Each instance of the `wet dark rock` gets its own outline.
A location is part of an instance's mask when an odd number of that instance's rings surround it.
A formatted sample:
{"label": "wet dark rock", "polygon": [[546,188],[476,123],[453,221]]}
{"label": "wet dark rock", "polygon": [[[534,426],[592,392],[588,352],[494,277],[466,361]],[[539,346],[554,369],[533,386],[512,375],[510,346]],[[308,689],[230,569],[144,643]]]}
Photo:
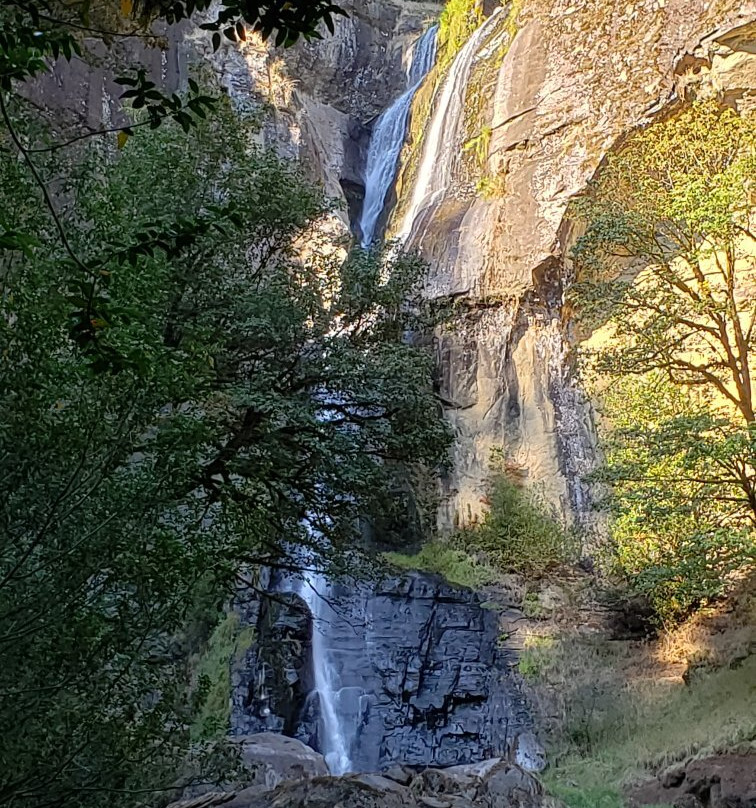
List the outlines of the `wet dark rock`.
{"label": "wet dark rock", "polygon": [[241,605],[241,618],[244,623],[255,626],[257,640],[241,662],[232,670],[232,714],[236,717],[233,735],[244,735],[261,732],[279,732],[292,737],[306,705],[307,696],[312,688],[312,679],[310,666],[311,617],[303,600],[295,593],[283,592]]}
{"label": "wet dark rock", "polygon": [[[356,727],[349,751],[355,772],[384,770],[399,762],[416,768],[460,765],[509,754],[518,733],[529,728],[528,713],[511,671],[512,657],[498,646],[498,622],[495,612],[482,608],[479,596],[470,590],[453,587],[436,577],[414,574],[386,579],[374,586],[334,587],[328,597],[336,611],[325,641],[340,680],[339,711],[348,725]],[[256,612],[250,610],[245,618],[255,626],[258,640],[234,674],[232,729],[235,734],[265,731],[285,732],[320,750],[318,697],[313,691],[311,648],[312,627],[298,597],[275,595],[276,601],[263,600]],[[268,717],[260,711],[261,684],[272,712]]]}

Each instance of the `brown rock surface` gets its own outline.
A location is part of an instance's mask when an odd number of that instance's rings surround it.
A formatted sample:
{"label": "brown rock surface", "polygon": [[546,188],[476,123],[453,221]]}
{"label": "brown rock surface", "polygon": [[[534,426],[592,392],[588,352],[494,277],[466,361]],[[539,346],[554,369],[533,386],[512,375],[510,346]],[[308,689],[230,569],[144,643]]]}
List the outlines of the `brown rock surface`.
{"label": "brown rock surface", "polygon": [[636,806],[647,805],[698,805],[707,808],[752,808],[756,803],[756,754],[724,754],[699,759],[678,765],[661,773],[657,778],[629,791],[628,797],[631,804]]}

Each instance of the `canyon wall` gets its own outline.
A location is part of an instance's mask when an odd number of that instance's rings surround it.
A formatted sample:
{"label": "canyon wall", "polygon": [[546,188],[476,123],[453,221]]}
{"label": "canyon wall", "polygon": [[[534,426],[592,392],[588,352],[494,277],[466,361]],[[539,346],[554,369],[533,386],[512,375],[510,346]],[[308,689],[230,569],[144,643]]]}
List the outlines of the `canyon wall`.
{"label": "canyon wall", "polygon": [[[569,251],[574,228],[566,216],[569,201],[581,192],[606,157],[627,133],[669,110],[677,100],[713,95],[744,110],[753,107],[756,82],[756,5],[728,0],[634,0],[590,0],[580,4],[526,0],[503,12],[480,48],[467,83],[463,128],[448,187],[417,212],[409,240],[431,263],[426,293],[433,298],[453,299],[459,313],[453,327],[439,335],[437,347],[440,389],[446,413],[457,434],[454,470],[446,481],[439,521],[442,528],[477,519],[485,506],[485,485],[490,448],[502,447],[509,468],[536,487],[568,517],[590,524],[590,490],[580,478],[597,462],[590,404],[577,386],[572,370],[570,325],[563,294],[570,280]],[[395,227],[407,208],[422,148],[427,110],[438,106],[443,76],[416,101],[416,118],[405,150]],[[481,140],[487,147],[476,160]]]}
{"label": "canyon wall", "polygon": [[[569,201],[581,191],[607,155],[628,132],[660,115],[678,100],[712,93],[744,108],[753,105],[756,4],[751,0],[587,0],[583,3],[516,0],[505,6],[478,50],[464,87],[459,141],[449,160],[450,183],[446,191],[418,213],[408,242],[430,261],[427,295],[454,301],[458,317],[436,340],[439,394],[457,437],[452,472],[445,481],[438,523],[442,529],[477,519],[484,509],[490,449],[501,446],[511,469],[542,492],[568,519],[590,522],[590,490],[581,479],[597,462],[591,408],[572,376],[570,324],[562,303],[570,275],[568,256],[573,227],[565,216]],[[183,87],[190,72],[213,71],[238,107],[261,117],[260,140],[283,154],[302,159],[339,205],[327,237],[343,237],[359,215],[363,191],[363,170],[371,126],[378,114],[404,89],[409,46],[440,12],[441,5],[423,0],[352,0],[346,7],[351,16],[338,19],[335,35],[279,52],[253,39],[241,45],[225,42],[215,54],[205,33],[186,25],[169,28],[153,48],[134,40],[88,43],[86,59],[60,64],[29,87],[29,95],[59,123],[93,129],[121,118],[115,76],[120,65],[143,63],[169,91]],[[445,76],[434,70],[416,99],[396,195],[395,226],[408,204],[426,129]]]}

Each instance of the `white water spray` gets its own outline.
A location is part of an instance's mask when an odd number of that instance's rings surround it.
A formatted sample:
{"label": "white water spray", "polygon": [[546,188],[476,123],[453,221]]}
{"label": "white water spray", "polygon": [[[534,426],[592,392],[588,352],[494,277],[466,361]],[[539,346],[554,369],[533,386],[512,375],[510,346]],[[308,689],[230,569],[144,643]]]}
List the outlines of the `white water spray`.
{"label": "white water spray", "polygon": [[351,739],[347,734],[339,705],[340,681],[325,643],[325,631],[332,619],[336,616],[328,601],[328,582],[324,575],[311,571],[305,574],[300,587],[299,594],[307,604],[312,616],[312,634],[311,649],[315,688],[319,696],[320,718],[322,723],[323,737],[319,746],[331,774],[339,775],[352,771],[352,763],[350,753]]}
{"label": "white water spray", "polygon": [[394,180],[400,151],[404,142],[411,103],[415,93],[435,61],[437,24],[425,32],[415,44],[408,74],[408,89],[383,112],[376,122],[370,141],[365,172],[365,195],[360,222],[363,248],[369,247],[374,239],[377,222],[383,210],[386,196]]}
{"label": "white water spray", "polygon": [[492,14],[471,36],[455,57],[445,81],[430,124],[425,135],[422,155],[410,203],[397,236],[401,241],[405,241],[411,236],[416,218],[420,212],[439,199],[448,190],[454,165],[459,154],[466,90],[471,71],[479,50],[493,29],[503,8],[499,6]]}

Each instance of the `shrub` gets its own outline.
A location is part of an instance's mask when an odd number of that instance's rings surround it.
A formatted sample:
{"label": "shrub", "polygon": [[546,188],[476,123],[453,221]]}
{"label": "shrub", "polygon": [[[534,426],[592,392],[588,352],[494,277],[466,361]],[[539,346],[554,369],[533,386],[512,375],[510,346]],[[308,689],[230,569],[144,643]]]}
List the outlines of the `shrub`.
{"label": "shrub", "polygon": [[438,57],[437,62],[443,70],[449,65],[462,47],[483,20],[482,7],[478,0],[449,0],[445,6],[440,18],[438,36]]}
{"label": "shrub", "polygon": [[514,482],[501,472],[497,472],[490,484],[489,501],[490,507],[481,524],[468,527],[460,531],[457,536],[458,545],[470,553],[480,553],[488,564],[502,571],[522,573],[532,577],[540,577],[559,566],[577,557],[577,541],[574,533],[565,529],[538,493],[524,488]]}
{"label": "shrub", "polygon": [[460,550],[440,542],[429,542],[415,555],[406,555],[394,552],[386,553],[384,557],[392,564],[401,569],[422,571],[440,574],[451,583],[476,589],[494,582],[497,573],[492,568]]}

